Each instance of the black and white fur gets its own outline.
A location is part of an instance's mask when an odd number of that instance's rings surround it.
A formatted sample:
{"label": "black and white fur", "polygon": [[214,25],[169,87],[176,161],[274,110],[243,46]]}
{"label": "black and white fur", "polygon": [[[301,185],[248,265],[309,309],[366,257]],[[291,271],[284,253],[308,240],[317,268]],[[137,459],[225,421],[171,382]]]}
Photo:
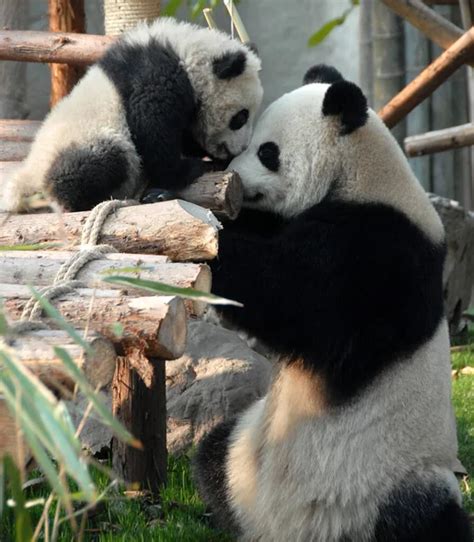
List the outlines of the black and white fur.
{"label": "black and white fur", "polygon": [[30,153],[19,172],[6,187],[0,206],[5,210],[21,210],[27,195],[44,190],[69,210],[85,210],[108,198],[131,198],[141,194],[147,183],[165,189],[181,189],[205,172],[201,157],[206,153],[217,159],[228,160],[245,149],[250,139],[253,121],[261,102],[262,90],[259,79],[260,61],[252,50],[221,32],[163,18],[150,25],[143,24],[121,37],[87,73],[70,94],[51,111],[37,135]]}
{"label": "black and white fur", "polygon": [[326,66],[317,66],[307,73],[304,86],[275,101],[260,118],[248,149],[229,165],[242,176],[247,209],[221,232],[219,258],[213,265],[214,293],[243,302],[245,308],[223,307],[223,316],[268,344],[279,354],[279,362],[268,394],[231,422],[219,426],[201,443],[195,458],[195,475],[201,493],[222,526],[233,526],[243,540],[312,542],[471,542],[468,519],[461,507],[461,494],[452,468],[457,456],[456,430],[451,401],[450,354],[447,324],[443,312],[442,277],[445,248],[443,226],[392,135],[368,105],[360,89]]}

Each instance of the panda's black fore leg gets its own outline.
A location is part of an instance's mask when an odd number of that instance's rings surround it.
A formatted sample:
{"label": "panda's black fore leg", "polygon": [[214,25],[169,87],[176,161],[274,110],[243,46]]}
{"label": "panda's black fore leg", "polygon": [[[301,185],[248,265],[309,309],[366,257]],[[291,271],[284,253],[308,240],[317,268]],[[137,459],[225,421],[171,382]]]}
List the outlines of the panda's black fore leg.
{"label": "panda's black fore leg", "polygon": [[155,203],[159,202],[166,201],[176,198],[176,195],[170,191],[159,188],[153,188],[146,191],[141,200],[142,203]]}

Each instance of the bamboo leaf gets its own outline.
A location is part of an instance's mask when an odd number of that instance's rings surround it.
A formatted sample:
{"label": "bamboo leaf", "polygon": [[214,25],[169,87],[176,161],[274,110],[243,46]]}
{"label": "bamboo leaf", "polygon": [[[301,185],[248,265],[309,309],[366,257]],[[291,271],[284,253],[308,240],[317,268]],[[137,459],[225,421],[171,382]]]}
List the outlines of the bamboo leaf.
{"label": "bamboo leaf", "polygon": [[25,507],[25,496],[22,490],[20,473],[11,456],[7,455],[3,461],[6,477],[8,480],[11,494],[15,502],[15,537],[17,542],[26,542],[32,539],[33,533],[30,514]]}
{"label": "bamboo leaf", "polygon": [[164,9],[162,9],[162,16],[175,16],[182,3],[182,0],[169,0],[169,1]]}
{"label": "bamboo leaf", "polygon": [[307,46],[311,47],[315,46],[322,42],[330,33],[334,28],[343,24],[350,13],[354,7],[350,7],[340,16],[333,19],[327,22],[308,39]]}
{"label": "bamboo leaf", "polygon": [[71,324],[68,323],[56,308],[35,289],[30,287],[33,296],[39,303],[48,316],[54,320],[60,328],[67,332],[72,339],[87,352],[91,353],[90,345],[81,337]]}
{"label": "bamboo leaf", "polygon": [[7,335],[9,331],[9,326],[5,317],[3,310],[3,304],[0,300],[0,336],[5,335]]}
{"label": "bamboo leaf", "polygon": [[232,305],[242,307],[241,303],[218,296],[190,288],[183,288],[172,286],[156,281],[130,277],[121,276],[117,275],[104,278],[103,281],[137,287],[160,295],[181,297],[187,299],[199,300],[214,305]]}
{"label": "bamboo leaf", "polygon": [[86,379],[84,375],[74,362],[67,351],[60,347],[54,347],[55,354],[63,361],[65,369],[76,383],[81,391],[93,405],[95,409],[101,417],[101,422],[110,427],[117,437],[131,445],[140,448],[141,446],[138,440],[134,438],[112,414],[107,407],[99,398]]}
{"label": "bamboo leaf", "polygon": [[51,248],[57,247],[62,245],[62,243],[54,243],[51,242],[47,243],[26,244],[4,245],[0,245],[0,251],[32,251],[45,250]]}
{"label": "bamboo leaf", "polygon": [[130,273],[130,274],[134,273],[138,274],[145,271],[153,271],[155,268],[152,266],[135,266],[131,267],[113,268],[108,268],[101,271],[100,272],[101,275],[111,275],[119,273]]}

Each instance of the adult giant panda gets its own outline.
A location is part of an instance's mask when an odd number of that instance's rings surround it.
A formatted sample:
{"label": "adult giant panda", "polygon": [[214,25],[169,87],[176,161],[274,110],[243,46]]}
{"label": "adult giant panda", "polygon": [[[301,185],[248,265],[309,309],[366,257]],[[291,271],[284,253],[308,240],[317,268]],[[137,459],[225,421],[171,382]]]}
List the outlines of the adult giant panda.
{"label": "adult giant panda", "polygon": [[456,428],[451,403],[450,355],[447,324],[443,312],[442,277],[445,250],[443,226],[392,135],[373,111],[369,110],[362,91],[332,68],[318,65],[307,72],[304,86],[283,96],[269,107],[258,122],[248,149],[229,165],[242,176],[247,211],[221,232],[219,256],[213,267],[215,293],[244,302],[244,308],[222,308],[224,317],[269,344],[280,356],[268,394],[232,421],[217,426],[198,447],[194,469],[200,492],[223,527],[233,526],[244,540],[317,542],[471,542],[468,520],[462,508],[459,487],[451,468],[457,456]]}
{"label": "adult giant panda", "polygon": [[253,120],[262,98],[262,89],[259,79],[260,61],[254,52],[224,33],[162,17],[149,26],[143,24],[123,35],[87,73],[70,94],[51,111],[38,133],[30,153],[21,169],[6,187],[0,206],[5,210],[20,210],[27,195],[44,190],[69,210],[85,210],[106,199],[137,197],[148,182],[165,189],[181,189],[203,173],[204,165],[199,158],[204,152],[217,159],[227,160],[243,151],[250,140]]}

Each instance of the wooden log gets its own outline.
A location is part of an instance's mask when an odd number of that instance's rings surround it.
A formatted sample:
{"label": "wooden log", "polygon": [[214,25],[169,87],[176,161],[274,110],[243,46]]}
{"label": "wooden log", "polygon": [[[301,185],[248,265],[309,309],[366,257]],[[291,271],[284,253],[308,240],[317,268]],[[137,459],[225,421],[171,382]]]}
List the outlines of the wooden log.
{"label": "wooden log", "polygon": [[132,367],[138,362],[129,356],[119,359],[113,383],[112,399],[113,413],[133,434],[143,444],[143,451],[133,448],[114,438],[112,444],[113,469],[126,481],[138,483],[142,489],[149,489],[156,493],[166,481],[166,466],[167,460],[166,437],[166,398],[165,375],[165,362],[159,359],[141,360],[142,365],[148,363],[150,370],[150,377],[146,383]]}
{"label": "wooden log", "polygon": [[451,149],[474,145],[474,124],[469,123],[459,126],[430,132],[406,138],[404,142],[405,150],[408,156],[418,156],[440,152]]}
{"label": "wooden log", "polygon": [[61,392],[65,390],[74,391],[75,382],[64,369],[64,365],[61,359],[57,357],[54,351],[54,347],[59,346],[68,352],[75,363],[84,373],[87,379],[94,389],[111,384],[115,369],[117,356],[114,347],[111,341],[95,333],[88,334],[86,341],[90,345],[91,353],[84,352],[82,348],[75,343],[67,333],[61,330],[37,330],[14,336],[8,341],[23,364],[27,368],[48,386]]}
{"label": "wooden log", "polygon": [[[220,218],[232,220],[238,216],[243,202],[243,190],[240,178],[236,172],[228,172],[218,171],[205,173],[191,185],[177,194],[180,198],[210,210]],[[7,181],[22,164],[18,161],[25,158],[29,152],[30,142],[20,136],[15,140],[6,127],[3,131],[6,137],[2,137],[2,126],[0,121],[0,184]],[[28,131],[25,126],[24,133]],[[22,132],[19,128],[16,132]]]}
{"label": "wooden log", "polygon": [[386,105],[379,111],[379,115],[389,128],[393,127],[446,80],[458,68],[459,68],[474,51],[474,27],[468,31],[457,41],[445,51],[429,66]]}
{"label": "wooden log", "polygon": [[[175,261],[209,260],[215,257],[217,253],[219,223],[211,212],[188,202],[173,200],[158,203],[122,208],[111,214],[104,223],[99,242],[112,245],[117,251],[138,254],[163,254]],[[0,245],[31,244],[46,242],[64,243],[62,249],[67,245],[79,245],[83,226],[90,212],[78,212],[59,215],[46,213],[26,215],[12,215],[0,214]]]}
{"label": "wooden log", "polygon": [[[49,0],[48,4],[49,18],[49,28],[51,32],[62,32],[85,33],[85,17],[84,0]],[[50,106],[52,107],[72,90],[73,87],[84,74],[84,67],[64,64],[51,64],[51,85]]]}
{"label": "wooden log", "polygon": [[7,141],[25,141],[32,142],[35,136],[42,123],[41,121],[14,119],[0,119],[0,142]]}
{"label": "wooden log", "polygon": [[206,173],[184,190],[178,193],[178,196],[185,200],[196,204],[208,209],[221,218],[225,218],[233,220],[238,216],[243,202],[243,189],[240,177],[236,172],[232,171],[226,172],[219,171]]}
{"label": "wooden log", "polygon": [[[186,311],[182,300],[175,297],[150,296],[132,297],[119,290],[105,290],[77,289],[72,293],[54,298],[53,303],[65,318],[78,328],[83,328],[88,324],[90,328],[119,345],[127,352],[137,350],[151,356],[155,356],[165,359],[174,359],[182,355],[186,341]],[[27,286],[14,284],[0,284],[0,295],[4,300],[4,309],[12,320],[18,320],[21,316],[24,307],[31,294],[30,290]],[[123,327],[123,335],[117,335],[114,325],[118,323]],[[47,320],[53,328],[55,322]]]}
{"label": "wooden log", "polygon": [[10,162],[19,161],[23,160],[28,154],[31,146],[31,142],[18,140],[16,141],[2,140],[0,143],[0,162],[6,161]]}
{"label": "wooden log", "polygon": [[114,41],[113,37],[108,36],[70,33],[63,32],[57,33],[52,32],[30,31],[0,30],[0,60],[6,60],[48,63],[62,63],[86,66],[96,62],[103,54],[108,45]]}
{"label": "wooden log", "polygon": [[[101,283],[101,279],[106,276],[102,272],[113,269],[140,267],[145,268],[138,274],[142,279],[159,281],[171,285],[186,288],[193,288],[209,293],[211,289],[211,273],[209,267],[204,264],[182,263],[168,263],[168,258],[164,256],[136,255],[113,253],[104,255],[101,259],[91,261],[85,265],[76,277],[89,287],[116,288],[123,288],[123,286]],[[33,284],[37,286],[48,286],[56,275],[62,264],[69,260],[74,252],[34,251],[1,251],[0,256],[0,283],[17,284]],[[186,304],[191,314],[199,316],[203,314],[206,304],[198,301],[186,300]],[[144,295],[144,290],[127,287],[128,295]]]}
{"label": "wooden log", "polygon": [[[444,49],[448,49],[454,43],[463,36],[464,31],[443,17],[427,6],[420,0],[382,0],[383,3],[391,9],[398,15],[404,18],[423,33],[435,43]],[[470,58],[465,59],[472,65],[474,65],[473,54],[471,53]]]}

